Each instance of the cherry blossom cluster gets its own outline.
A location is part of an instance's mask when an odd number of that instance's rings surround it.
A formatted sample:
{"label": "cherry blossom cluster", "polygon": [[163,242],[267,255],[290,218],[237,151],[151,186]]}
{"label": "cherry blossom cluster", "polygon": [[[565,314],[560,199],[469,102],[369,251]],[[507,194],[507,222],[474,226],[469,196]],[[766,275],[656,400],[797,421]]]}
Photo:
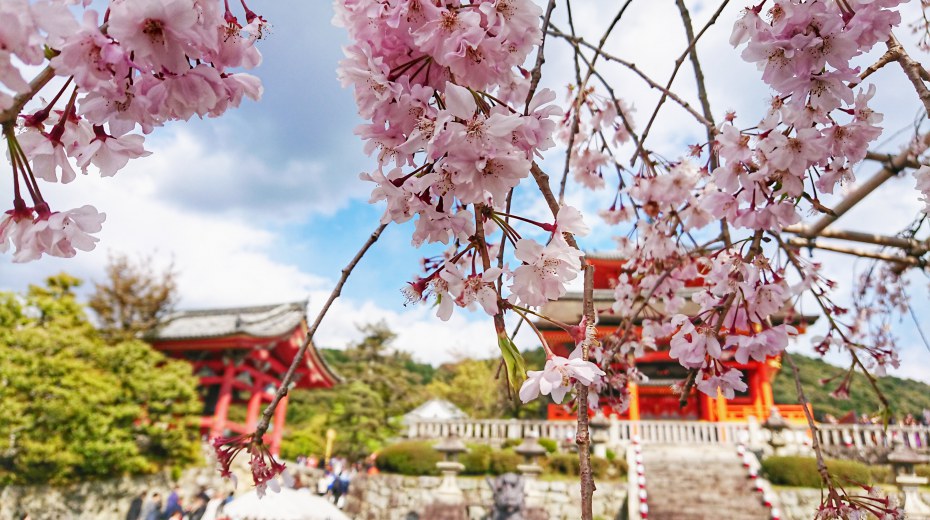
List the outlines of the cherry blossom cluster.
{"label": "cherry blossom cluster", "polygon": [[761,5],[745,10],[733,31],[730,42],[735,46],[746,44],[741,56],[762,69],[762,79],[776,92],[767,115],[751,132],[738,130],[733,124],[732,114],[719,130],[716,149],[722,164],[712,173],[719,192],[705,198],[702,206],[716,218],[725,218],[736,227],[777,231],[800,220],[796,205],[804,197],[819,210],[817,192],[833,193],[838,184],[854,180],[851,168],[865,157],[869,143],[881,134],[881,116],[867,106],[875,91],[874,86],[858,87],[858,69],[849,65],[851,60],[889,37],[892,28],[900,22],[900,14],[888,8],[901,3],[896,0],[876,2],[831,2],[815,0],[805,2],[776,2],[768,11],[767,20],[760,15]]}
{"label": "cherry blossom cluster", "polygon": [[[102,15],[91,8],[77,9],[70,0],[9,0],[0,4],[0,16],[6,28],[0,35],[0,117],[13,175],[13,206],[0,221],[0,253],[15,247],[14,262],[35,260],[44,254],[67,257],[93,249],[105,215],[91,206],[60,212],[51,210],[38,181],[69,183],[76,179],[76,169],[86,174],[91,167],[102,176],[112,176],[132,159],[147,156],[143,136],[170,121],[219,116],[246,97],[257,100],[263,89],[257,77],[237,71],[256,67],[262,59],[254,44],[264,31],[265,21],[242,3],[245,25],[232,13],[227,0],[113,0]],[[48,66],[31,84],[23,77],[24,66]],[[59,90],[39,98],[45,84]]]}
{"label": "cherry blossom cluster", "polygon": [[874,486],[860,485],[865,494],[858,495],[848,494],[844,491],[840,492],[831,488],[824,501],[819,507],[814,520],[864,520],[870,518],[876,518],[884,520],[903,520],[905,516],[904,508],[895,494],[886,494],[880,489]]}
{"label": "cherry blossom cluster", "polygon": [[588,86],[576,92],[577,88],[569,86],[569,108],[562,120],[558,134],[559,140],[569,146],[569,164],[574,180],[588,189],[597,190],[606,187],[604,172],[615,168],[614,152],[617,148],[630,140],[633,109],[621,100],[610,99],[597,93],[593,87]]}
{"label": "cherry blossom cluster", "polygon": [[279,492],[281,487],[277,477],[284,475],[285,464],[277,461],[263,442],[254,440],[252,434],[230,437],[216,437],[213,441],[214,450],[222,477],[229,479],[233,482],[234,488],[237,484],[237,478],[231,469],[231,465],[235,458],[244,450],[250,455],[249,468],[252,474],[254,484],[259,497],[264,496],[266,489],[270,489],[274,492]]}
{"label": "cherry blossom cluster", "polygon": [[[555,94],[543,89],[527,102],[530,80],[519,67],[541,39],[538,5],[522,0],[433,3],[398,0],[386,2],[363,1],[336,3],[336,22],[346,27],[354,43],[345,49],[346,56],[338,72],[345,86],[353,86],[360,113],[371,120],[356,131],[366,142],[366,151],[376,154],[379,168],[361,177],[376,184],[370,202],[384,201],[387,208],[382,220],[400,223],[416,218],[412,244],[448,243],[453,249],[435,270],[411,283],[406,292],[412,301],[434,296],[439,304],[439,317],[449,319],[454,304],[465,307],[478,300],[490,315],[498,312],[499,291],[493,284],[504,272],[511,281],[509,303],[537,307],[565,293],[565,284],[579,275],[581,251],[569,246],[562,234],[588,231],[576,209],[564,206],[554,223],[537,222],[505,212],[509,192],[529,175],[533,159],[554,144],[552,137],[560,110],[550,104]],[[513,269],[493,267],[482,262],[498,252],[487,244],[489,235],[500,232],[521,264]],[[547,244],[523,236],[515,227],[517,221],[549,232]]]}
{"label": "cherry blossom cluster", "polygon": [[[784,265],[779,265],[771,251],[763,251],[761,238],[800,221],[799,210],[805,205],[815,211],[824,210],[817,193],[833,193],[838,184],[853,180],[851,168],[865,157],[868,145],[879,136],[881,116],[868,108],[875,87],[858,87],[858,72],[849,62],[889,36],[893,26],[900,22],[900,15],[891,8],[901,2],[811,2],[774,2],[763,15],[762,4],[746,10],[733,29],[731,44],[745,47],[742,56],[762,69],[762,78],[776,93],[766,117],[750,130],[740,130],[734,125],[735,114],[728,114],[708,150],[713,160],[702,166],[687,160],[670,162],[643,155],[639,171],[629,176],[621,172],[620,186],[611,207],[600,214],[610,225],[634,219],[634,233],[618,239],[620,251],[628,260],[616,285],[613,312],[627,319],[617,343],[621,354],[641,355],[644,349],[668,340],[671,356],[693,372],[681,389],[692,384],[709,395],[730,397],[746,388],[738,370],[724,368],[722,361],[730,358],[742,363],[780,354],[797,330],[787,323],[772,322],[775,315],[789,321],[792,300],[821,282],[814,268],[792,256],[803,282],[789,286]],[[690,234],[718,221],[751,234],[731,244],[729,235],[707,244],[696,244]],[[596,130],[584,141],[581,134],[573,136],[573,142],[591,142],[598,134],[599,168],[612,162],[611,144]],[[601,185],[583,180],[592,176],[577,152],[571,162],[582,171],[574,174],[588,188]],[[625,137],[632,123],[625,111],[622,120],[610,123]],[[642,333],[628,333],[635,321],[642,320]],[[618,118],[616,103],[608,103],[610,118]],[[691,155],[701,156],[704,146],[695,146]]]}

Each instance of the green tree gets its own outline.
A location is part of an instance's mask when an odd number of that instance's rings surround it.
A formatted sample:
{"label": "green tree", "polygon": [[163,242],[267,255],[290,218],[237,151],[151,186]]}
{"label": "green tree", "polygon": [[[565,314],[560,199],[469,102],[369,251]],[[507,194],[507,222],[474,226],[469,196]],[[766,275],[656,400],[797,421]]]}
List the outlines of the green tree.
{"label": "green tree", "polygon": [[[357,459],[375,451],[399,431],[398,418],[424,401],[425,394],[424,378],[432,375],[432,371],[415,362],[409,354],[393,348],[392,344],[396,336],[384,322],[362,326],[360,330],[366,335],[362,340],[343,351],[324,351],[327,361],[344,380],[343,384],[332,390],[296,390],[291,393],[288,409],[288,423],[290,427],[282,445],[282,453],[287,457],[315,453],[322,456],[325,432],[329,427],[336,431],[335,453]],[[315,448],[320,451],[299,451]]]}
{"label": "green tree", "polygon": [[196,392],[196,381],[188,364],[169,360],[139,340],[107,344],[88,320],[83,308],[76,300],[72,289],[81,282],[65,274],[49,278],[45,287],[31,286],[24,298],[7,293],[0,294],[0,483],[61,483],[123,474],[152,472],[166,465],[185,465],[195,460],[198,450],[196,418],[200,407]]}

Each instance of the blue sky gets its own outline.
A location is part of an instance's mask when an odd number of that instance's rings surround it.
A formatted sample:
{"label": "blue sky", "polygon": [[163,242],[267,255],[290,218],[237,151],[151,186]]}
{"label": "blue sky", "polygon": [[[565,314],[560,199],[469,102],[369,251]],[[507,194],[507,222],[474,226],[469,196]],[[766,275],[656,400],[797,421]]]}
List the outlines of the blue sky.
{"label": "blue sky", "polygon": [[[152,254],[161,266],[173,260],[180,274],[181,307],[243,305],[311,298],[311,309],[321,304],[345,263],[376,226],[382,209],[366,204],[370,187],[356,178],[373,165],[352,130],[359,122],[351,92],[340,87],[334,72],[347,36],[331,24],[331,5],[327,2],[277,2],[253,0],[249,5],[273,23],[269,36],[259,44],[265,60],[256,72],[265,82],[264,100],[246,103],[221,118],[173,124],[154,133],[146,142],[155,155],[133,162],[113,179],[82,177],[71,185],[46,189],[60,209],[91,203],[109,215],[97,250],[68,260],[48,259],[25,265],[11,264],[8,256],[0,259],[0,288],[18,290],[62,269],[89,280],[100,279],[110,251],[139,255]],[[398,343],[424,361],[439,362],[463,355],[485,356],[495,351],[491,324],[482,314],[457,313],[450,325],[435,319],[427,307],[405,308],[399,290],[416,271],[423,252],[409,247],[411,225],[390,227],[353,276],[318,337],[319,344],[336,347],[358,338],[354,325],[383,318],[401,334]],[[727,109],[735,109],[746,126],[757,120],[768,96],[753,66],[742,63],[727,43],[729,28],[743,2],[735,2],[700,44],[714,112],[719,120]],[[630,57],[630,49],[645,49],[635,63],[663,83],[685,43],[673,2],[634,4],[612,37],[608,51]],[[904,226],[919,206],[911,177],[892,180],[841,221],[840,228],[891,233]],[[907,127],[920,107],[900,71],[887,69],[873,77],[886,91],[877,98],[877,109],[886,114],[886,130]],[[687,145],[699,141],[702,132],[679,108],[667,103],[652,133],[650,146],[671,158],[685,152]],[[625,71],[604,70],[622,96],[633,104],[640,129],[656,103],[657,93]],[[900,327],[905,364],[902,375],[928,380],[929,357],[907,318]],[[594,42],[606,22],[597,5],[583,5],[575,15],[576,28]],[[565,46],[553,40],[547,49],[547,78],[570,78],[570,58]],[[609,206],[612,192],[589,193],[573,187],[568,194],[569,202],[594,211]],[[842,288],[848,289],[852,262],[830,254],[820,256]],[[595,233],[581,244],[588,249],[609,249],[616,232],[590,217]],[[912,275],[917,315],[930,315],[926,276]],[[675,83],[688,99],[694,100],[692,73],[686,64]],[[690,1],[696,24],[702,24],[716,5]],[[556,177],[561,170],[561,149],[542,163]],[[525,195],[520,206],[543,217],[543,207]],[[564,79],[548,79],[544,82],[563,97]],[[877,167],[864,165],[859,179],[867,178]],[[880,150],[895,151],[898,143],[892,142]],[[524,347],[533,347],[532,338],[523,337]],[[803,351],[809,347],[803,338],[796,347]],[[906,28],[898,36],[910,38]],[[915,18],[912,9],[904,20]]]}

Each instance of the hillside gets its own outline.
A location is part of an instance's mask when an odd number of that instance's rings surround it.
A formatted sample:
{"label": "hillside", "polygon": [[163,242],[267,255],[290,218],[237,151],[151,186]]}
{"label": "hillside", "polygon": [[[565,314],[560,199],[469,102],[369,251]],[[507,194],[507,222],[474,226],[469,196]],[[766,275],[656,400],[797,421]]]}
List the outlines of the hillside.
{"label": "hillside", "polygon": [[[827,413],[839,418],[851,411],[873,414],[879,410],[879,401],[865,377],[858,372],[853,376],[848,399],[844,400],[834,398],[830,394],[841,381],[844,369],[827,363],[819,359],[793,354],[792,358],[798,367],[806,396],[813,406],[816,416],[819,420]],[[919,417],[925,409],[930,409],[930,385],[917,381],[889,376],[878,379],[878,386],[892,405],[893,415],[899,419],[909,412]],[[790,366],[786,362],[773,382],[773,395],[776,403],[798,403],[794,380]],[[839,376],[828,384],[822,386],[819,380]]]}

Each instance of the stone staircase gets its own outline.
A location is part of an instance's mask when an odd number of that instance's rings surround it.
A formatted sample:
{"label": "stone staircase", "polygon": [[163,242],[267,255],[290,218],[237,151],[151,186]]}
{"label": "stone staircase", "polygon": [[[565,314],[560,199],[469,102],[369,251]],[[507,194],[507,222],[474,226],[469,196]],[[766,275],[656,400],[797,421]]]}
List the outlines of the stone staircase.
{"label": "stone staircase", "polygon": [[770,520],[770,511],[763,503],[761,494],[755,490],[735,446],[729,445],[651,445],[644,445],[642,451],[650,520]]}

